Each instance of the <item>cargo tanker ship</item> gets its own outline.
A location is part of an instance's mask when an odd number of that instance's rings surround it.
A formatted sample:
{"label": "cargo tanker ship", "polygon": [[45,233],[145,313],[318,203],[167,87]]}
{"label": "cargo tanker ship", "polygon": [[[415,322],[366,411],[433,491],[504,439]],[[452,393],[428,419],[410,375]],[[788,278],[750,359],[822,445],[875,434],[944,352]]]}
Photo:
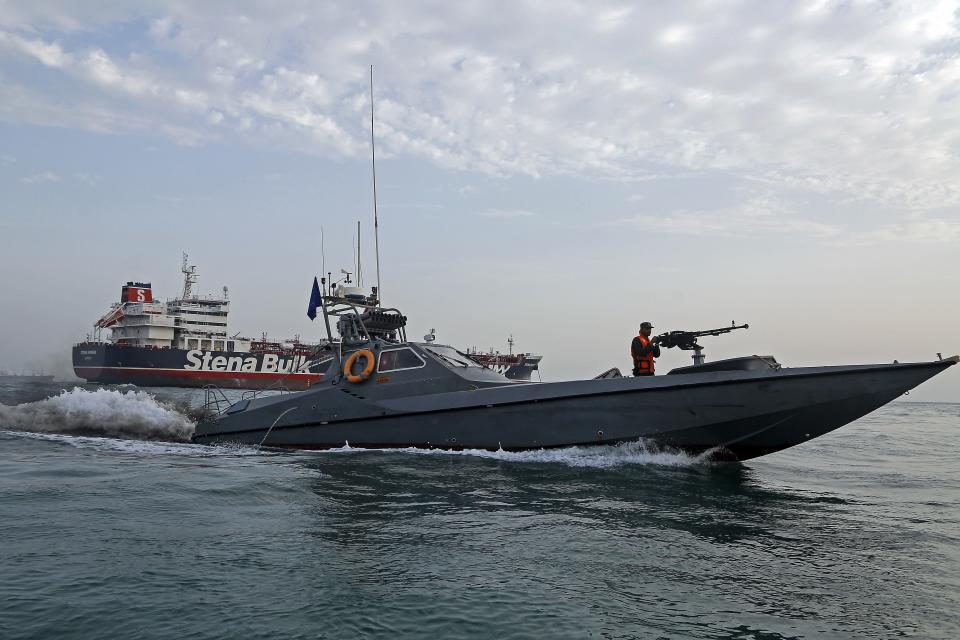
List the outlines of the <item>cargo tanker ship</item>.
{"label": "cargo tanker ship", "polygon": [[[272,387],[301,390],[322,379],[331,355],[325,343],[306,343],[299,340],[270,340],[264,335],[259,340],[229,335],[227,321],[230,305],[228,289],[224,286],[222,296],[198,296],[193,291],[198,275],[195,266],[188,266],[185,253],[182,269],[184,284],[180,297],[162,302],[155,301],[150,283],[129,281],[122,286],[121,297],[95,324],[93,334],[85,341],[75,345],[72,354],[74,372],[80,378],[99,383],[170,387],[199,387],[214,385],[224,388],[261,389]],[[101,337],[106,329],[111,333],[108,338]]]}
{"label": "cargo tanker ship", "polygon": [[509,351],[506,355],[492,348],[485,352],[479,351],[474,347],[467,352],[474,360],[511,380],[530,380],[533,372],[537,371],[539,376],[539,366],[542,356],[529,353],[514,353],[514,339],[512,335],[507,340]]}

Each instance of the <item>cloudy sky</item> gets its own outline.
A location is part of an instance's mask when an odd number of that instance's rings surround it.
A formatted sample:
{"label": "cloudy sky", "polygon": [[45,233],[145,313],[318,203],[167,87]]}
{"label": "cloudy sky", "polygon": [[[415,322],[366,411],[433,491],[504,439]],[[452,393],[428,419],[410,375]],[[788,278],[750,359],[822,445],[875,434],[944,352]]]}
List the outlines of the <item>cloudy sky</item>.
{"label": "cloudy sky", "polygon": [[[919,360],[960,352],[960,17],[956,2],[859,1],[527,2],[18,2],[0,2],[0,298],[0,369],[45,363],[87,332],[128,279],[152,280],[160,297],[177,293],[182,250],[199,266],[202,290],[232,289],[232,329],[251,335],[319,335],[304,313],[311,278],[321,271],[321,228],[328,271],[350,266],[357,219],[363,222],[362,254],[373,257],[368,67],[374,64],[383,294],[409,315],[411,336],[436,328],[440,339],[462,346],[502,348],[512,332],[522,350],[544,353],[544,379],[592,375],[612,365],[629,368],[628,345],[642,319],[664,330],[750,322],[749,332],[705,340],[708,358],[769,352],[788,365]],[[917,399],[960,401],[960,375],[953,371],[912,394]],[[660,361],[663,369],[688,363],[688,354],[669,351]],[[366,284],[373,284],[374,261],[364,260]]]}

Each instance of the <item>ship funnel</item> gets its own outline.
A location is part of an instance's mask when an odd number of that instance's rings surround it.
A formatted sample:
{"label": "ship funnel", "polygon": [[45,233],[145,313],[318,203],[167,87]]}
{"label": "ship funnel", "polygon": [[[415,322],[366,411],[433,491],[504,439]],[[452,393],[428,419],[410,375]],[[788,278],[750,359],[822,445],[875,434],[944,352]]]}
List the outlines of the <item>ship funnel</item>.
{"label": "ship funnel", "polygon": [[148,303],[153,302],[152,293],[152,288],[150,283],[134,282],[129,282],[122,287],[121,299],[121,303],[129,302],[136,303]]}

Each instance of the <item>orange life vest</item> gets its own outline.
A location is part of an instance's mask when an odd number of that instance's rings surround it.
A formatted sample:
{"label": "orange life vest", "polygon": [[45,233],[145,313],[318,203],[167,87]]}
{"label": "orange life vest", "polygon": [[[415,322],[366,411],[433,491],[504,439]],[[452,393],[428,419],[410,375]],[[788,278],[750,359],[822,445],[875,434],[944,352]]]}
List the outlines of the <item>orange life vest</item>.
{"label": "orange life vest", "polygon": [[[654,356],[652,352],[648,352],[646,355],[640,356],[632,354],[634,364],[634,368],[642,374],[655,372]],[[642,335],[638,335],[637,338],[640,342],[642,347],[645,348],[650,345],[650,339]]]}

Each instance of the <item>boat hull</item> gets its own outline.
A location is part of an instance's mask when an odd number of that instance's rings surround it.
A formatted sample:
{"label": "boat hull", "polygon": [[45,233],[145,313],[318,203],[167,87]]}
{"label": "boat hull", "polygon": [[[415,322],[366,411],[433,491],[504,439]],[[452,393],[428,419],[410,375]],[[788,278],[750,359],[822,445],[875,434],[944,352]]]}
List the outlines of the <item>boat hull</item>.
{"label": "boat hull", "polygon": [[344,446],[379,448],[410,447],[461,449],[519,450],[555,447],[610,444],[641,439],[663,446],[695,453],[713,450],[718,456],[743,460],[778,451],[816,438],[873,411],[956,362],[952,359],[927,363],[727,372],[510,386],[373,401],[362,396],[362,387],[318,390],[294,394],[248,411],[239,411],[199,425],[194,440],[207,443],[230,442],[292,448],[320,449]]}

